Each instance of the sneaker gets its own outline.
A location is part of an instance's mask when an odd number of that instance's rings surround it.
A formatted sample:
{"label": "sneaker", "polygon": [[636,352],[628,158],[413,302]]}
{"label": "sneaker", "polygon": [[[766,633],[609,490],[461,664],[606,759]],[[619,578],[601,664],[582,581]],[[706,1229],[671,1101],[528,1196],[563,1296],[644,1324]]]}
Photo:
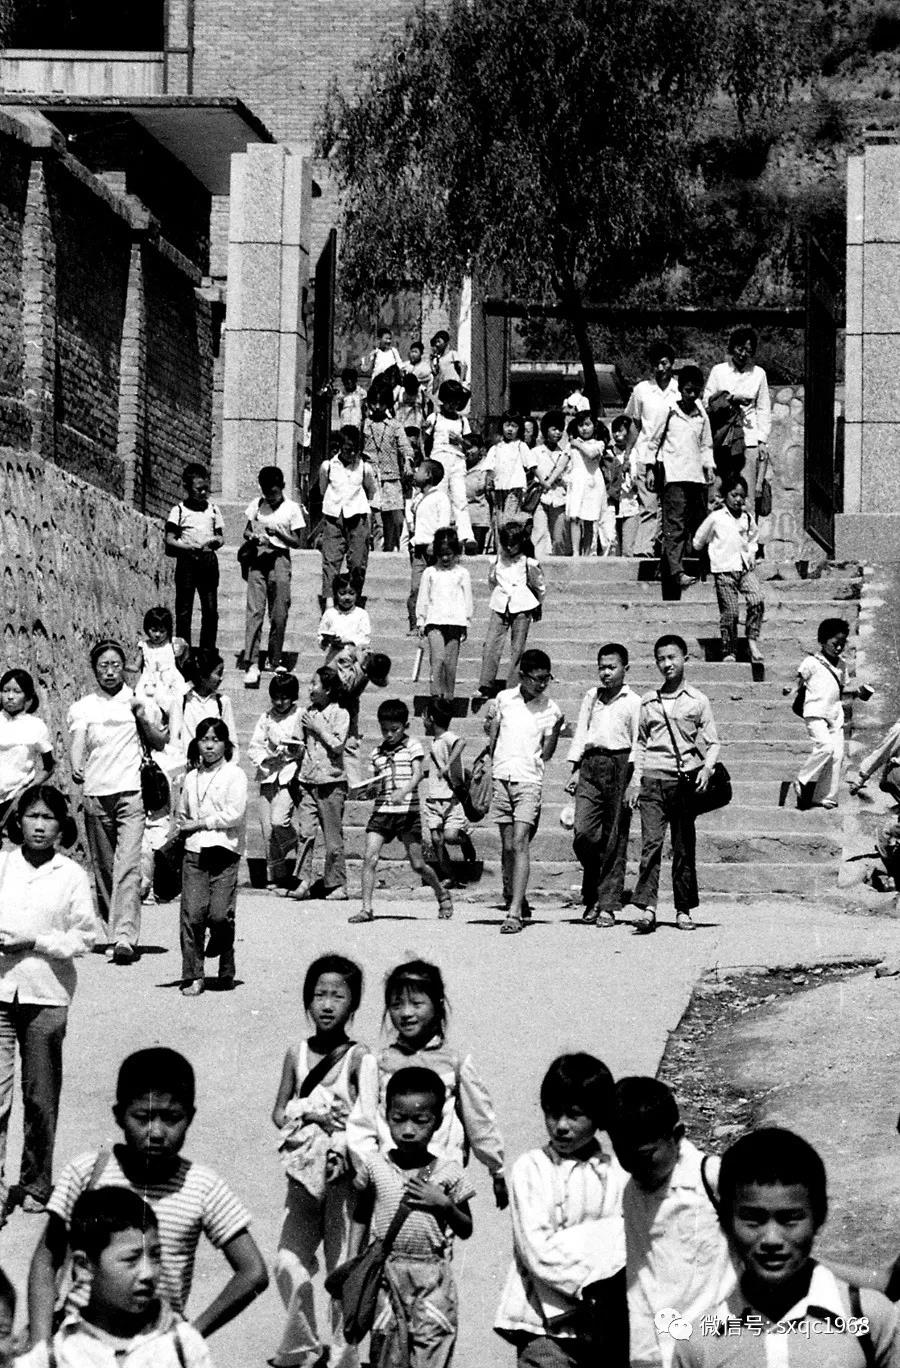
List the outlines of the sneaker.
{"label": "sneaker", "polygon": [[46,1202],[36,1197],[30,1193],[26,1193],[22,1199],[20,1205],[20,1209],[27,1214],[46,1214]]}
{"label": "sneaker", "polygon": [[596,924],[600,914],[599,908],[595,905],[585,908],[582,914],[582,921],[586,924]]}
{"label": "sneaker", "polygon": [[243,683],[245,688],[255,688],[259,687],[260,681],[260,671],[258,666],[254,664],[250,666],[245,670]]}
{"label": "sneaker", "polygon": [[135,952],[134,947],[125,942],[119,942],[115,945],[112,957],[113,962],[120,965],[125,965],[132,964],[135,959]]}
{"label": "sneaker", "polygon": [[656,918],[656,908],[648,907],[650,908],[636,908],[638,915],[633,928],[633,934],[638,935],[646,935],[655,932],[657,927]]}
{"label": "sneaker", "polygon": [[690,932],[697,930],[696,924],[693,920],[689,911],[681,911],[676,913],[676,927],[679,931]]}
{"label": "sneaker", "polygon": [[349,897],[346,887],[340,886],[325,892],[323,901],[346,901]]}
{"label": "sneaker", "polygon": [[697,577],[682,573],[678,579],[678,584],[681,589],[685,590],[695,585],[698,581]]}

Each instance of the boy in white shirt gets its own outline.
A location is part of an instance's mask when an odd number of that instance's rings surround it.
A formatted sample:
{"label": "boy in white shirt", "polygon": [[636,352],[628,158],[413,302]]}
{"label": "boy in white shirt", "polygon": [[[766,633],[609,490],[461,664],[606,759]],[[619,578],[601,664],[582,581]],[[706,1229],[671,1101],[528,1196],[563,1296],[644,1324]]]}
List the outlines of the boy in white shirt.
{"label": "boy in white shirt", "polygon": [[722,660],[735,660],[740,594],[746,598],[745,632],[751,661],[760,665],[764,659],[759,643],[765,605],[760,583],[755,573],[757,530],[755,519],[745,508],[748,487],[743,475],[733,474],[723,482],[724,506],[710,513],[694,534],[693,543],[696,550],[708,549],[711,569],[714,579],[720,615],[720,629],[723,651]]}
{"label": "boy in white shirt", "polygon": [[201,649],[215,649],[218,625],[217,597],[219,570],[216,552],[224,543],[224,523],[220,509],[208,499],[210,480],[208,471],[199,463],[189,463],[183,470],[182,481],[186,496],[169,513],[165,527],[166,554],[175,558],[175,634],[190,644],[195,593],[199,597],[201,621],[199,643]]}
{"label": "boy in white shirt", "polygon": [[725,1235],[719,1224],[715,1190],[720,1160],[701,1154],[686,1137],[675,1097],[664,1083],[649,1077],[626,1077],[617,1082],[610,1134],[619,1163],[631,1175],[623,1195],[631,1368],[669,1368],[677,1341],[657,1328],[656,1313],[667,1307],[676,1308],[683,1318],[696,1324],[705,1310],[731,1294],[737,1280]]}
{"label": "boy in white shirt", "polygon": [[[651,446],[651,453],[663,475],[663,488],[660,496],[662,520],[662,551],[660,563],[663,599],[679,600],[683,590],[696,583],[696,579],[685,572],[683,562],[693,535],[708,512],[708,489],[714,478],[714,464],[712,438],[708,416],[697,401],[702,385],[702,374],[696,366],[683,366],[678,375],[680,396],[662,420]],[[653,473],[647,472],[648,487],[656,485]]]}
{"label": "boy in white shirt", "polygon": [[300,533],[306,525],[303,511],[297,502],[284,496],[285,481],[283,472],[277,466],[265,466],[257,473],[261,496],[252,500],[245,510],[247,522],[242,539],[254,548],[252,563],[248,566],[244,664],[244,687],[258,687],[260,676],[258,660],[262,628],[267,606],[269,613],[269,631],[267,657],[267,668],[276,672],[281,664],[281,655],[291,600],[291,550],[300,547]]}
{"label": "boy in white shirt", "polygon": [[411,567],[410,591],[407,603],[410,634],[417,634],[417,605],[419,589],[424,570],[431,560],[431,552],[436,532],[452,523],[450,498],[442,486],[445,472],[441,462],[430,459],[422,462],[413,472],[414,491],[407,513]]}
{"label": "boy in white shirt", "polygon": [[69,1312],[50,1342],[40,1342],[18,1362],[30,1368],[210,1368],[211,1358],[203,1335],[158,1297],[162,1271],[161,1246],[156,1214],[137,1192],[124,1187],[98,1187],[83,1192],[72,1211],[70,1242],[74,1267],[89,1280],[90,1296],[83,1310]]}
{"label": "boy in white shirt", "polygon": [[530,845],[539,825],[544,767],[555,752],[565,719],[560,707],[545,695],[552,678],[550,656],[538,649],[525,650],[521,658],[518,686],[500,692],[487,709],[485,728],[493,747],[493,803],[501,839],[504,898],[509,908],[500,933],[515,934],[523,930],[523,920],[531,916],[525,895],[530,871]]}
{"label": "boy in white shirt", "polygon": [[378,329],[377,346],[369,358],[371,369],[371,380],[373,381],[382,374],[395,368],[398,377],[403,364],[399,351],[393,345],[392,330],[386,326]]}

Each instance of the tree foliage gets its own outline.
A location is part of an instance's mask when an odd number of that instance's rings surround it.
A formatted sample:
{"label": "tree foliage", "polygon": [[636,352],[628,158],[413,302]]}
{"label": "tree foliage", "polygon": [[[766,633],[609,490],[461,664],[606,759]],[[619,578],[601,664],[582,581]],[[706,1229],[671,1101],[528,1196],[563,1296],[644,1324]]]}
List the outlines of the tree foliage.
{"label": "tree foliage", "polygon": [[794,80],[807,74],[817,50],[816,4],[810,0],[623,0],[449,0],[442,8],[418,8],[399,37],[386,42],[349,96],[333,88],[320,129],[319,151],[329,158],[343,196],[342,289],[361,303],[409,284],[439,291],[457,285],[468,272],[511,295],[560,303],[570,318],[586,364],[590,349],[580,313],[585,296],[607,296],[665,264],[689,222],[692,179],[689,148],[698,117],[718,101],[733,104],[742,123],[765,114],[785,98]]}

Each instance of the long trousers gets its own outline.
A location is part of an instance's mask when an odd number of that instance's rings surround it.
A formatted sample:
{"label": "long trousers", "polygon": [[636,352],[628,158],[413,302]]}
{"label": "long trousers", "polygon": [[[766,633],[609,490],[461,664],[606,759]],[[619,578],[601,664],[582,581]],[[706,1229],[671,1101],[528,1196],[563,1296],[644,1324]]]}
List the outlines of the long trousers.
{"label": "long trousers", "polygon": [[662,511],[662,551],[660,566],[664,598],[678,599],[682,595],[678,580],[684,571],[683,562],[691,548],[694,534],[707,514],[708,495],[706,483],[695,482],[667,482],[664,486],[661,503]]}
{"label": "long trousers", "polygon": [[182,979],[187,982],[204,978],[206,932],[209,927],[219,958],[219,978],[235,977],[234,939],[239,857],[223,847],[208,847],[202,852],[186,851],[184,859],[181,910]]}
{"label": "long trousers", "polygon": [[737,639],[740,597],[743,593],[746,599],[745,633],[747,640],[759,640],[765,607],[762,589],[754,570],[745,569],[740,571],[722,572],[714,574],[714,579],[720,615],[720,633],[725,651],[733,653]]}
{"label": "long trousers", "polygon": [[510,636],[510,666],[507,682],[508,687],[514,687],[518,681],[518,665],[526,645],[532,618],[531,611],[503,615],[491,610],[482,655],[482,662],[479,685],[487,687],[495,682],[507,632]]}
{"label": "long trousers", "polygon": [[633,896],[633,903],[640,908],[655,908],[657,904],[661,863],[666,827],[670,826],[672,846],[672,885],[676,912],[690,911],[699,905],[696,871],[696,839],[694,814],[685,802],[681,786],[675,776],[645,777],[642,781],[640,795],[642,845],[639,878]]}
{"label": "long trousers", "polygon": [[4,1176],[9,1119],[13,1100],[15,1056],[17,1044],[21,1061],[22,1092],[24,1115],[24,1138],[20,1169],[20,1186],[39,1201],[46,1202],[52,1190],[52,1163],[62,1079],[62,1048],[67,1026],[67,1008],[63,1006],[42,1006],[16,1000],[0,1003],[0,1178]]}
{"label": "long trousers", "polygon": [[622,800],[633,770],[628,750],[617,752],[590,752],[583,757],[575,795],[574,854],[583,867],[582,895],[585,907],[614,912],[622,909],[631,813]]}
{"label": "long trousers", "polygon": [[322,1264],[327,1274],[346,1258],[350,1224],[350,1212],[354,1199],[352,1177],[348,1175],[326,1186],[324,1197],[318,1201],[298,1182],[289,1179],[284,1217],[275,1264],[275,1281],[287,1313],[280,1344],[272,1361],[282,1368],[310,1368],[319,1363],[330,1341],[329,1368],[355,1368],[359,1361],[358,1352],[343,1339],[340,1302],[327,1297],[318,1276]]}
{"label": "long trousers", "polygon": [[139,938],[141,919],[140,883],[142,846],[145,823],[145,813],[140,792],[84,797],[85,830],[95,882],[99,914],[105,925],[110,943],[136,946]]}
{"label": "long trousers", "polygon": [[244,657],[244,669],[257,663],[264,619],[267,607],[269,616],[269,628],[267,664],[270,669],[276,668],[280,662],[291,599],[291,564],[289,552],[261,553],[248,572],[246,599],[246,615]]}
{"label": "long trousers", "polygon": [[297,810],[300,856],[294,873],[302,883],[307,881],[306,869],[311,862],[317,832],[321,828],[325,849],[323,883],[326,892],[345,887],[347,879],[343,833],[343,820],[347,789],[345,782],[304,785],[301,789]]}
{"label": "long trousers", "polygon": [[200,609],[200,624],[199,649],[214,650],[216,645],[218,625],[218,612],[217,595],[219,580],[219,563],[214,551],[199,551],[178,554],[175,566],[175,633],[191,645],[192,639],[192,620],[195,595],[199,597]]}
{"label": "long trousers", "polygon": [[322,569],[322,598],[327,599],[332,597],[334,579],[346,560],[347,573],[358,595],[363,595],[369,552],[370,522],[368,514],[360,514],[347,518],[323,516],[321,543]]}
{"label": "long trousers", "polygon": [[812,717],[804,719],[809,737],[813,744],[811,753],[801,766],[797,776],[798,785],[816,784],[815,801],[837,802],[844,749],[843,718],[839,724],[836,720]]}

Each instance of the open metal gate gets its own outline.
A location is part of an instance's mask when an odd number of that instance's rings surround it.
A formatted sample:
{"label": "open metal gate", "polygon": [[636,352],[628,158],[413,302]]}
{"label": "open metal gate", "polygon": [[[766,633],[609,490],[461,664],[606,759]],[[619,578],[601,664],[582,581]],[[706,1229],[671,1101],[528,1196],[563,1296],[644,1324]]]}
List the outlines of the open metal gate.
{"label": "open metal gate", "polygon": [[804,525],[807,532],[831,557],[834,553],[835,510],[842,507],[843,463],[841,450],[835,439],[835,403],[836,357],[840,280],[838,272],[815,239],[810,235],[807,246],[806,312],[805,331],[805,396]]}

